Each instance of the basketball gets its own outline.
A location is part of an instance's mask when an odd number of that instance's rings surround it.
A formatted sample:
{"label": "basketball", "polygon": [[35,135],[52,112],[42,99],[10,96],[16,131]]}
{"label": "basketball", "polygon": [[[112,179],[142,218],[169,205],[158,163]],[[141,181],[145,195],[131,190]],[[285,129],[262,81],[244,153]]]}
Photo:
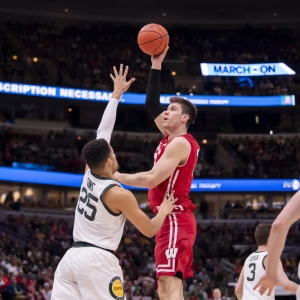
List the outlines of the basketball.
{"label": "basketball", "polygon": [[169,42],[169,36],[167,30],[162,26],[158,24],[151,23],[144,26],[139,32],[137,37],[137,41],[140,48],[143,52],[149,55],[158,55],[163,52],[166,47],[168,46]]}

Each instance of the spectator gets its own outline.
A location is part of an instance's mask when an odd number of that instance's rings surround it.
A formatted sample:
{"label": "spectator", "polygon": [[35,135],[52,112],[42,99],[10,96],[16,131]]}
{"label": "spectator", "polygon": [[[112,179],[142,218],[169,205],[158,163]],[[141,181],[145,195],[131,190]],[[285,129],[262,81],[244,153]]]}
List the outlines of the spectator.
{"label": "spectator", "polygon": [[235,278],[239,278],[240,274],[241,270],[242,272],[243,266],[241,263],[241,261],[242,260],[238,259],[236,260],[235,269],[234,271],[236,273],[234,274]]}
{"label": "spectator", "polygon": [[215,288],[213,291],[213,296],[212,300],[228,300],[224,298],[223,299],[221,292],[222,291],[218,288]]}
{"label": "spectator", "polygon": [[210,278],[208,274],[207,275],[207,270],[204,268],[203,267],[199,273],[198,272],[198,276],[199,280],[203,283],[206,283],[210,282]]}
{"label": "spectator", "polygon": [[240,203],[238,202],[240,201],[236,201],[235,206],[234,204],[234,209],[237,210],[243,209],[242,208],[242,207]]}
{"label": "spectator", "polygon": [[194,279],[192,284],[190,285],[188,289],[190,293],[193,292],[198,292],[199,286],[198,280],[196,279]]}
{"label": "spectator", "polygon": [[9,191],[6,196],[5,199],[4,204],[9,206],[11,204],[14,202],[13,192],[11,191]]}
{"label": "spectator", "polygon": [[22,277],[20,285],[21,290],[23,291],[23,295],[27,295],[27,297],[29,292],[28,288],[27,281],[26,277]]}
{"label": "spectator", "polygon": [[208,217],[208,202],[203,198],[200,203],[200,205],[199,209],[202,216],[202,219],[207,219]]}
{"label": "spectator", "polygon": [[227,200],[227,201],[224,207],[224,210],[230,210],[228,211],[232,210],[233,207],[231,203],[230,204],[230,200]]}
{"label": "spectator", "polygon": [[153,272],[154,274],[156,271],[156,265],[154,260],[153,257],[149,257],[148,264],[147,263],[147,268]]}
{"label": "spectator", "polygon": [[4,299],[6,295],[7,288],[10,282],[9,278],[6,276],[4,276],[4,273],[1,269],[0,271],[0,294],[2,297]]}
{"label": "spectator", "polygon": [[22,290],[21,286],[16,282],[16,278],[15,276],[11,276],[10,280],[10,284],[7,286],[7,290],[8,300],[24,300],[28,299],[28,296],[26,295],[24,290]]}
{"label": "spectator", "polygon": [[44,287],[42,291],[43,297],[44,295],[45,300],[50,300],[51,298],[51,296],[52,292],[50,283],[46,282],[45,282],[43,286],[44,286]]}
{"label": "spectator", "polygon": [[196,291],[194,290],[189,293],[189,298],[188,296],[187,300],[199,300],[200,298],[196,296]]}

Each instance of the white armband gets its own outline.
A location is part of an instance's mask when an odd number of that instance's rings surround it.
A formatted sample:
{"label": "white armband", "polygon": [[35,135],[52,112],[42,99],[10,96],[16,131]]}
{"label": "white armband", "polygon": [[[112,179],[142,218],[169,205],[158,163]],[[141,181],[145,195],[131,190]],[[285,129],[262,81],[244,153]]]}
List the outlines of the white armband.
{"label": "white armband", "polygon": [[105,139],[109,144],[110,142],[111,136],[115,122],[116,118],[116,114],[117,108],[119,102],[120,101],[115,98],[111,98],[108,103],[104,112],[99,126],[97,130],[97,135],[96,139],[100,139],[101,138]]}

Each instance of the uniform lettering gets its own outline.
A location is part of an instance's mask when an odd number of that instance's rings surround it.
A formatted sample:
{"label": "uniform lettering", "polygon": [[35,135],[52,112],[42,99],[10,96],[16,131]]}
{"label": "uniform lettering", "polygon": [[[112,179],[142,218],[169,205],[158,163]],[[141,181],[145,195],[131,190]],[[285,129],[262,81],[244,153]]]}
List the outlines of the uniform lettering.
{"label": "uniform lettering", "polygon": [[253,261],[258,260],[259,256],[260,255],[253,255],[255,256],[251,256],[249,260],[249,261]]}
{"label": "uniform lettering", "polygon": [[92,192],[93,190],[93,188],[95,184],[96,183],[92,182],[88,177],[87,182],[87,186]]}
{"label": "uniform lettering", "polygon": [[178,250],[178,248],[170,248],[166,250],[165,253],[166,256],[168,260],[171,258],[175,258],[177,254]]}

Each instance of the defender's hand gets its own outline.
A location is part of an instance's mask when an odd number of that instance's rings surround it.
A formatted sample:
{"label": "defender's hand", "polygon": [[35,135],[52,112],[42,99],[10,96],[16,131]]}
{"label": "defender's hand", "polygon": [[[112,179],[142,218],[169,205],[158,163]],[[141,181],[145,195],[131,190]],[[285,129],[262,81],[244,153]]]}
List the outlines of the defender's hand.
{"label": "defender's hand", "polygon": [[165,193],[163,201],[160,206],[158,206],[156,207],[159,212],[163,212],[167,215],[171,213],[172,213],[173,209],[177,207],[175,204],[178,199],[179,198],[174,198],[174,192],[176,191],[172,191],[172,193],[168,196],[167,192]]}
{"label": "defender's hand", "polygon": [[113,66],[114,76],[111,73],[110,76],[112,79],[114,83],[114,90],[112,96],[112,98],[120,99],[123,93],[127,91],[132,83],[135,81],[135,78],[130,79],[127,83],[126,79],[128,72],[128,66],[126,66],[124,73],[123,70],[123,63],[122,65],[121,63],[119,73],[114,65],[114,68]]}

